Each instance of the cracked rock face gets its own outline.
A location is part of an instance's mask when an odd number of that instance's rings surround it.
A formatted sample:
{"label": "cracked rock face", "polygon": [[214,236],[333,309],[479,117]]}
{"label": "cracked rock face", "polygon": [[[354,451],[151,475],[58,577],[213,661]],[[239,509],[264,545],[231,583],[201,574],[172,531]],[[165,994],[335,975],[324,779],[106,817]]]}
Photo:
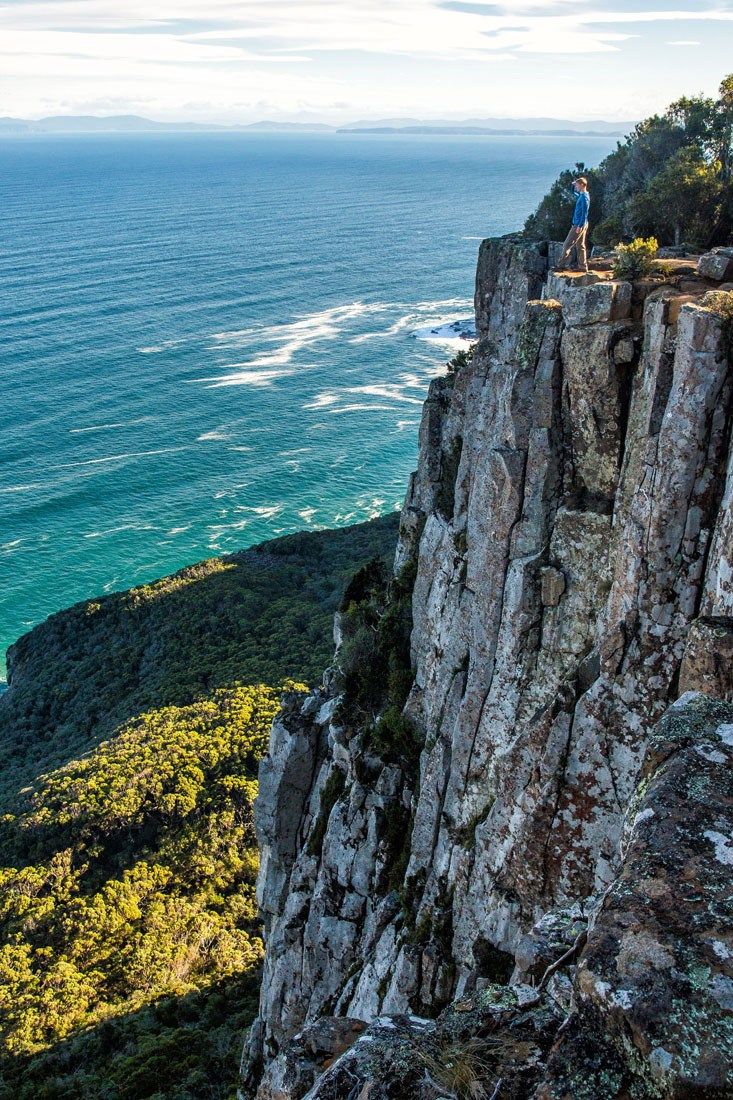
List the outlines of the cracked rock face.
{"label": "cracked rock face", "polygon": [[[627,813],[622,848],[622,869],[604,898],[577,968],[574,1011],[569,1028],[554,1050],[540,1100],[580,1097],[593,1080],[597,1089],[612,1066],[619,1090],[624,1080],[631,1096],[684,1099],[731,1096],[733,1089],[733,912],[733,706],[700,694],[688,693],[669,709],[652,735],[638,791]],[[608,1050],[598,1063],[598,1049]]]}
{"label": "cracked rock face", "polygon": [[696,688],[722,693],[728,632],[716,637],[718,657],[710,663],[704,641],[709,625],[733,622],[733,455],[730,448],[732,386],[730,321],[720,293],[712,304],[681,290],[677,275],[640,293],[602,272],[589,281],[547,274],[549,246],[505,238],[480,247],[476,293],[478,348],[456,377],[433,381],[423,413],[418,464],[403,509],[395,572],[414,570],[412,652],[414,682],[404,711],[424,741],[418,775],[368,749],[361,730],[341,728],[329,689],[290,702],[274,726],[256,813],[263,856],[259,894],[265,917],[267,947],[260,1016],[250,1035],[245,1081],[251,1095],[263,1063],[275,1058],[288,1038],[322,1014],[369,1020],[385,1014],[437,1015],[453,998],[474,997],[511,974],[514,954],[543,915],[603,894],[618,872],[622,831],[652,729],[677,695],[680,676]]}

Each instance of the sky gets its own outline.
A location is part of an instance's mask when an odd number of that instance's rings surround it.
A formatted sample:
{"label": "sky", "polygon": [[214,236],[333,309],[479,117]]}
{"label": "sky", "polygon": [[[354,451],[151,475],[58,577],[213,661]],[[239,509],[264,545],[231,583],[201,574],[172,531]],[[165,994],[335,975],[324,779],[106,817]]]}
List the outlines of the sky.
{"label": "sky", "polygon": [[35,118],[50,114],[139,114],[168,121],[250,122],[260,120],[344,122],[391,117],[442,118],[547,116],[570,119],[628,120],[642,118],[683,94],[714,93],[722,77],[733,69],[733,0],[394,0],[0,0],[0,115]]}

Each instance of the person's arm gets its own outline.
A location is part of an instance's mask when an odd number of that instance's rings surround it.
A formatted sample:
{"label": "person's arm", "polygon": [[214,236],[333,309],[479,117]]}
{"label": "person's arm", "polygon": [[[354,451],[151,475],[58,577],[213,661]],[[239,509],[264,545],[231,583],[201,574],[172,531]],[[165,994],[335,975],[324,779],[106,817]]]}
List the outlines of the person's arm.
{"label": "person's arm", "polygon": [[582,203],[582,194],[577,192],[572,221],[572,226],[576,228],[582,224],[582,215],[581,211]]}
{"label": "person's arm", "polygon": [[589,201],[586,192],[579,192],[577,196],[576,203],[574,211],[572,224],[576,227],[582,227],[587,221],[589,205]]}

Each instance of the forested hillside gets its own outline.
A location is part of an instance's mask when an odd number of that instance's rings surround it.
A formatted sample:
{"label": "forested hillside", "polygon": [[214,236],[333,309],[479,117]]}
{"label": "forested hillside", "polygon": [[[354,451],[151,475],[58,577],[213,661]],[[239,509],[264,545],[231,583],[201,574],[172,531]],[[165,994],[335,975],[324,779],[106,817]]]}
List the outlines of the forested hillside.
{"label": "forested hillside", "polygon": [[396,515],[347,529],[289,536],[227,559],[212,559],[153,584],[79,605],[54,617],[19,641],[10,653],[11,689],[0,700],[0,859],[0,1019],[3,1035],[0,1096],[24,1098],[229,1098],[233,1093],[243,1029],[254,1014],[261,947],[254,894],[258,858],[251,814],[257,770],[282,687],[317,683],[332,654],[331,618],[351,574],[375,557],[391,558],[396,534]]}

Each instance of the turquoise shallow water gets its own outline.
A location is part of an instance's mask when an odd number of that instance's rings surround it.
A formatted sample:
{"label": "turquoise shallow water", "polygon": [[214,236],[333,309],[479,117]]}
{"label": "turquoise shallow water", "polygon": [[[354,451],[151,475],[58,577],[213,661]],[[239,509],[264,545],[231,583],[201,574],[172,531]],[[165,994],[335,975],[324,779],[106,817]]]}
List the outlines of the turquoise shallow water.
{"label": "turquoise shallow water", "polygon": [[235,549],[306,525],[344,525],[399,506],[415,459],[418,418],[427,383],[453,351],[432,328],[469,317],[478,240],[519,227],[560,169],[581,159],[594,164],[610,149],[609,139],[325,135],[301,137],[212,135],[35,138],[0,141],[0,654],[19,635],[50,613],[85,597],[142,582],[206,556]]}

